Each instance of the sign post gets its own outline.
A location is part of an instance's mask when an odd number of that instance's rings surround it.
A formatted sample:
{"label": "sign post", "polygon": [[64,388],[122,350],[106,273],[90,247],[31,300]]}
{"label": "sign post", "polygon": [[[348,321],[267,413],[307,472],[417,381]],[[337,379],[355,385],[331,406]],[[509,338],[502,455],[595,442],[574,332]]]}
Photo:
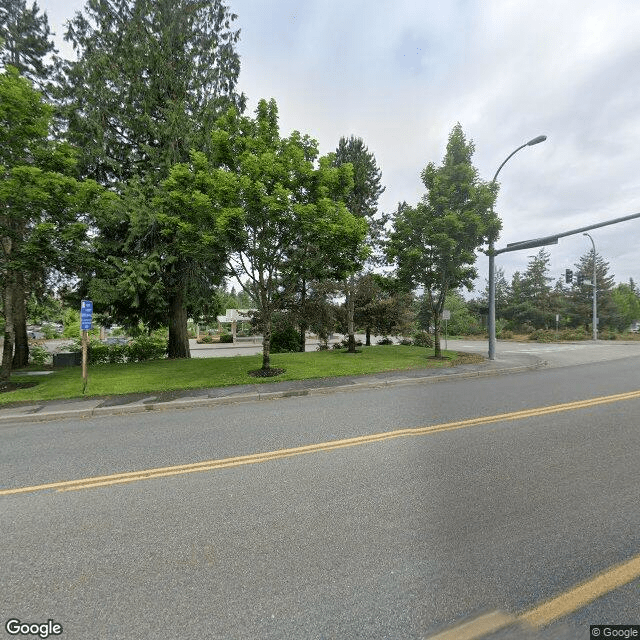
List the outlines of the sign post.
{"label": "sign post", "polygon": [[450,310],[448,310],[444,309],[442,313],[442,318],[445,322],[445,350],[448,350],[448,333],[447,322],[450,318]]}
{"label": "sign post", "polygon": [[88,380],[87,362],[88,360],[88,332],[92,327],[92,321],[93,305],[92,301],[86,300],[81,300],[81,319],[82,341],[82,367],[83,389],[83,394],[85,393]]}

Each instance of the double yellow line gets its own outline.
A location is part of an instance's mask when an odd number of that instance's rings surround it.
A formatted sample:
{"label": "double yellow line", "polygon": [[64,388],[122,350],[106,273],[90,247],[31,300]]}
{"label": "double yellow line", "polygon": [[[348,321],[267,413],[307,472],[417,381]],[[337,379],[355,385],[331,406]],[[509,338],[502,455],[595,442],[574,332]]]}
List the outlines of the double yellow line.
{"label": "double yellow line", "polygon": [[383,441],[394,438],[424,435],[505,421],[510,421],[587,408],[595,406],[640,398],[640,390],[631,392],[599,397],[591,399],[512,412],[436,425],[403,429],[279,450],[194,463],[100,476],[15,488],[0,490],[0,496],[20,494],[47,490],[70,491],[128,483],[157,478],[235,467],[344,448]]}

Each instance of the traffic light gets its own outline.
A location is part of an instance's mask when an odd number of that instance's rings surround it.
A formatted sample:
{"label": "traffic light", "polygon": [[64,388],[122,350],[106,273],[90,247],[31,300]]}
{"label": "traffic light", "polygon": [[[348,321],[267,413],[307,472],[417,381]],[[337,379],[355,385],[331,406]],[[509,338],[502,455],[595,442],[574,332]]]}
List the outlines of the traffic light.
{"label": "traffic light", "polygon": [[568,284],[572,283],[573,279],[573,271],[569,269],[567,269],[565,273],[566,283]]}
{"label": "traffic light", "polygon": [[584,275],[581,273],[577,273],[576,276],[577,285],[580,286],[582,286],[584,279]]}

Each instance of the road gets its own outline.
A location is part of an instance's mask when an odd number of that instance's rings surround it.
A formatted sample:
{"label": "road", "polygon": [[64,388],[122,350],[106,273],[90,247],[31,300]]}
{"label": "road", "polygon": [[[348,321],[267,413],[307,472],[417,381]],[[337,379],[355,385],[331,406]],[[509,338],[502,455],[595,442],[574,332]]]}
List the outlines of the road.
{"label": "road", "polygon": [[[0,511],[3,625],[11,617],[30,622],[55,621],[64,627],[62,638],[208,638],[426,639],[431,637],[508,638],[588,638],[590,623],[639,623],[640,485],[640,370],[636,356],[568,367],[587,352],[556,351],[555,367],[513,375],[292,398],[203,409],[1,426]],[[598,590],[593,578],[605,572],[607,586],[593,601],[584,603],[573,589],[586,581],[591,594]],[[546,616],[540,605],[551,599],[557,611]],[[543,617],[542,628],[530,624]]]}

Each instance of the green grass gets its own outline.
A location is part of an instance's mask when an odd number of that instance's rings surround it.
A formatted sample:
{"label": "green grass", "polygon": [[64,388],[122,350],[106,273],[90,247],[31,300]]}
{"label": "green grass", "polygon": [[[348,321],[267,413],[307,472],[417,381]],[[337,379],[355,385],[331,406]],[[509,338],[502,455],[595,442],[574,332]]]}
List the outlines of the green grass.
{"label": "green grass", "polygon": [[[89,366],[88,383],[85,396],[105,396],[131,393],[154,392],[248,384],[377,373],[386,371],[446,367],[454,365],[482,361],[480,357],[448,351],[443,353],[444,361],[433,360],[433,350],[410,346],[373,346],[360,348],[361,352],[354,355],[335,350],[318,352],[277,354],[271,355],[271,366],[286,369],[285,373],[277,377],[261,379],[249,376],[248,371],[261,368],[261,355],[179,360],[158,360],[139,363]],[[82,397],[82,382],[80,366],[56,370],[48,376],[21,376],[19,371],[12,375],[11,382],[36,382],[37,386],[0,393],[0,406],[15,402],[36,401]]]}

